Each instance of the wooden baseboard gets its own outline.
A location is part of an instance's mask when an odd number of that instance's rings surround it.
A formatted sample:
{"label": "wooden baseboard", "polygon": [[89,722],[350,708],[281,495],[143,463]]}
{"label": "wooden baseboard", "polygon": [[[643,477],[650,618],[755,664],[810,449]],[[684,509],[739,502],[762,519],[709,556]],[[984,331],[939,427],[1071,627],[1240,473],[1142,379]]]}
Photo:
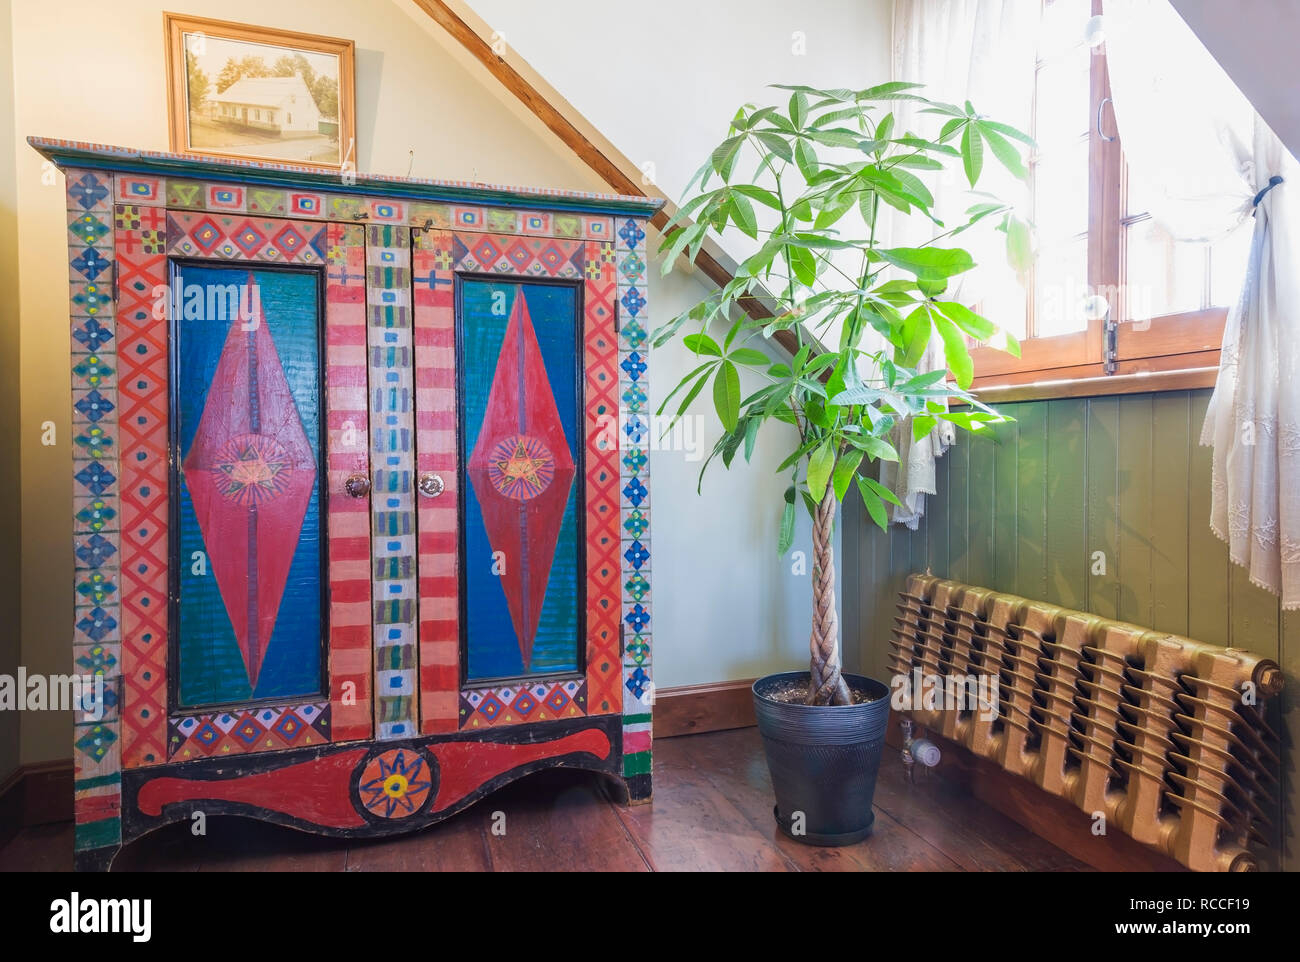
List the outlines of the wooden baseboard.
{"label": "wooden baseboard", "polygon": [[[1101,837],[1093,834],[1091,818],[1068,801],[1048,793],[1026,779],[1013,775],[993,762],[975,755],[965,748],[927,729],[925,736],[941,748],[942,757],[935,771],[938,776],[960,784],[973,796],[1074,857],[1100,871],[1143,872],[1187,872],[1186,867],[1167,856],[1148,848],[1118,830]],[[898,725],[901,715],[892,712],[886,738],[888,746],[901,750],[902,740]]]}
{"label": "wooden baseboard", "polygon": [[751,689],[754,679],[740,680],[656,689],[653,720],[654,736],[658,738],[725,730],[752,726],[756,724]]}
{"label": "wooden baseboard", "polygon": [[74,767],[71,758],[21,766],[0,784],[0,845],[5,843],[22,828],[43,824],[72,820]]}

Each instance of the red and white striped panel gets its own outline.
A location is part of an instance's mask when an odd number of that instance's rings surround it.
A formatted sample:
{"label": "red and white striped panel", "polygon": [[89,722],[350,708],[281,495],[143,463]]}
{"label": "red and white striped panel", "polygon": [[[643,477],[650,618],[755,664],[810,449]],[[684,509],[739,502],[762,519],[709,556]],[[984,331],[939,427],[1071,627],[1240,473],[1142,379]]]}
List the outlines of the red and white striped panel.
{"label": "red and white striped panel", "polygon": [[347,478],[355,473],[369,477],[368,393],[365,284],[364,229],[362,225],[329,223],[326,281],[326,403],[328,474],[329,653],[332,742],[372,738],[373,733],[371,616],[370,612],[371,560],[369,499],[349,497],[344,489]]}
{"label": "red and white striped panel", "polygon": [[436,231],[414,231],[413,250],[416,452],[417,477],[432,472],[440,476],[445,487],[437,497],[418,496],[419,652],[421,727],[423,734],[458,731],[459,643],[458,551],[459,540],[454,292],[451,252],[452,234]]}

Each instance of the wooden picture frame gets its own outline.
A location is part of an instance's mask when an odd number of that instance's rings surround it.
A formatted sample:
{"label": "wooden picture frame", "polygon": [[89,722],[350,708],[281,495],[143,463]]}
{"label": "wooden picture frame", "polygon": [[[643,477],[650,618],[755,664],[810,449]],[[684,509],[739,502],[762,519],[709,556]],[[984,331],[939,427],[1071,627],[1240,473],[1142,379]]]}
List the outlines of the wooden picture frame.
{"label": "wooden picture frame", "polygon": [[354,43],[348,40],[164,12],[164,36],[166,41],[170,143],[173,152],[347,170],[356,170]]}

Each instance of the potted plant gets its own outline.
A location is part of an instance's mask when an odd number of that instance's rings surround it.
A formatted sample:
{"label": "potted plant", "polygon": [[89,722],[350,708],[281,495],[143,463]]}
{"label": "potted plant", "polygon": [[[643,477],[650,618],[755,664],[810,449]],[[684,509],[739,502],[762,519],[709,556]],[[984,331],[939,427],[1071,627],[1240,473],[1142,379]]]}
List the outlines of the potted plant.
{"label": "potted plant", "polygon": [[[707,237],[735,230],[751,239],[753,250],[726,285],[654,332],[656,348],[679,336],[699,361],[665,400],[658,414],[675,405],[674,424],[708,386],[723,432],[700,473],[717,457],[729,468],[739,452],[749,461],[758,432],[773,421],[793,428],[798,440],[779,470],[790,472],[777,547],[783,556],[792,545],[797,501],[802,501],[813,519],[811,669],[768,676],[753,684],[756,713],[774,785],[777,823],[792,836],[817,844],[850,844],[871,832],[872,799],[889,707],[888,689],[880,681],[842,673],[833,556],[833,532],[844,496],[855,487],[874,523],[886,528],[886,503],[900,503],[870,467],[899,456],[889,437],[896,427],[920,438],[941,420],[972,431],[1000,416],[968,393],[973,373],[968,343],[1000,339],[1017,354],[1015,341],[960,300],[945,296],[951,279],[975,267],[972,256],[951,240],[980,223],[1005,232],[1009,254],[1024,262],[1029,231],[1008,205],[982,194],[954,225],[940,223],[926,180],[959,163],[973,190],[983,171],[985,150],[1014,176],[1026,177],[1021,151],[1031,138],[974,110],[924,98],[915,84],[890,83],[858,91],[787,86],[788,104],[740,108],[723,140],[694,178],[662,242],[665,275],[680,253],[693,260]],[[928,222],[931,238],[918,246],[887,246],[879,226],[885,206]],[[896,129],[891,103],[905,100],[943,122],[933,139]],[[793,358],[776,363],[754,343],[790,331]],[[919,369],[933,337],[943,346],[938,370]],[[763,386],[742,398],[740,370],[756,373]]]}

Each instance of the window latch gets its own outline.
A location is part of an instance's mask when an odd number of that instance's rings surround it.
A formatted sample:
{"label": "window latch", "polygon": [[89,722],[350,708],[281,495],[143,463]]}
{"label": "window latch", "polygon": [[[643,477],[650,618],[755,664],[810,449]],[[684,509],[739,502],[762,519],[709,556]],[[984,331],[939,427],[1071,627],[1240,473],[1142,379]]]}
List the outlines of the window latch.
{"label": "window latch", "polygon": [[1109,376],[1117,374],[1118,364],[1118,321],[1108,314],[1104,323],[1104,375]]}

